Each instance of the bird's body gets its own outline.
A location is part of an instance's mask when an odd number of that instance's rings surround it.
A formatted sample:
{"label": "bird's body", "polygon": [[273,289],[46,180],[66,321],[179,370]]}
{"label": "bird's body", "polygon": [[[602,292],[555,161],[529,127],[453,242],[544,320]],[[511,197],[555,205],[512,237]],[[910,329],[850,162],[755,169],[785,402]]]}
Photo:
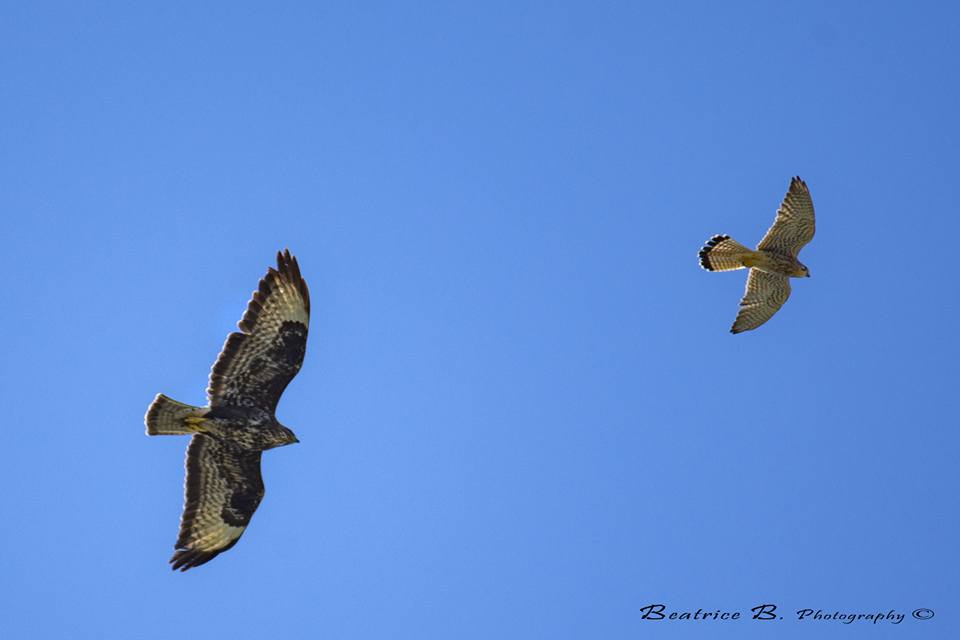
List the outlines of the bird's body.
{"label": "bird's body", "polygon": [[[263,451],[280,446],[297,442],[296,438],[292,431],[280,424],[271,412],[257,408],[245,408],[225,406],[212,406],[204,410],[192,412],[189,416],[183,417],[181,430],[174,432],[155,431],[149,435],[170,435],[199,433],[223,441],[229,441],[241,450],[248,451]],[[162,407],[172,400],[160,393],[152,406]]]}
{"label": "bird's body", "polygon": [[777,312],[787,300],[791,292],[789,278],[810,277],[809,269],[797,259],[798,252],[814,237],[815,229],[814,211],[808,187],[799,177],[795,177],[771,227],[755,249],[750,249],[726,235],[714,235],[699,252],[700,266],[709,271],[725,271],[750,268],[745,293],[740,303],[740,310],[730,332],[737,333],[759,327]]}
{"label": "bird's body", "polygon": [[752,251],[748,254],[745,254],[742,258],[743,267],[757,269],[768,273],[785,275],[789,277],[807,277],[808,273],[803,265],[794,257],[771,251]]}
{"label": "bird's body", "polygon": [[295,258],[286,252],[278,255],[278,270],[270,269],[255,293],[239,325],[241,332],[230,334],[212,370],[208,389],[209,407],[198,407],[178,402],[162,394],[157,395],[144,418],[148,435],[193,435],[186,458],[185,504],[175,553],[171,561],[174,569],[186,570],[207,562],[235,544],[245,529],[264,494],[260,463],[262,451],[298,442],[295,434],[276,419],[275,409],[283,390],[300,369],[304,357],[309,319],[309,294]]}

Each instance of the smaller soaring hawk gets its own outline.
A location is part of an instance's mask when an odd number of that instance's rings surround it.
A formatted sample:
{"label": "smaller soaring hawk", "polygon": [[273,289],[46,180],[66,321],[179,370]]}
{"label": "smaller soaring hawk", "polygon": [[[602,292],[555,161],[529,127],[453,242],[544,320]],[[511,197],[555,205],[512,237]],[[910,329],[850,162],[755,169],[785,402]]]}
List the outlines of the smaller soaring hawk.
{"label": "smaller soaring hawk", "polygon": [[293,432],[276,420],[275,410],[281,394],[299,370],[304,358],[310,311],[309,294],[295,257],[286,251],[277,255],[278,269],[270,268],[260,283],[238,325],[241,331],[229,335],[211,371],[207,392],[209,407],[198,407],[180,403],[162,394],[156,396],[145,417],[147,435],[193,435],[186,456],[185,502],[175,552],[170,561],[174,570],[186,570],[205,563],[236,544],[265,494],[261,473],[261,455],[264,450],[298,442]]}
{"label": "smaller soaring hawk", "polygon": [[726,235],[714,235],[699,252],[700,265],[708,271],[724,271],[750,268],[745,293],[740,302],[740,310],[730,332],[734,334],[759,327],[772,317],[785,303],[791,292],[789,277],[810,277],[810,272],[797,258],[799,251],[814,237],[815,223],[813,203],[806,183],[798,177],[794,177],[772,225],[755,250],[751,250]]}

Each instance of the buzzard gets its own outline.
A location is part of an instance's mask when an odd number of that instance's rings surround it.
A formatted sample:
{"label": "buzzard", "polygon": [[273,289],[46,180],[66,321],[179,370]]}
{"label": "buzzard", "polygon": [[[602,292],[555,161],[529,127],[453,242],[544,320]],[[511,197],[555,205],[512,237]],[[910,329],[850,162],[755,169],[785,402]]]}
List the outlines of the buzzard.
{"label": "buzzard", "polygon": [[791,292],[789,278],[810,277],[810,270],[796,258],[801,249],[813,239],[815,232],[815,219],[813,203],[806,183],[798,177],[794,177],[777,213],[773,224],[753,251],[726,235],[714,235],[699,252],[700,266],[709,271],[725,271],[749,268],[745,292],[735,321],[730,330],[734,334],[755,329],[769,320],[785,303]]}
{"label": "buzzard", "polygon": [[156,396],[145,415],[146,435],[193,435],[186,456],[185,502],[175,552],[170,561],[173,569],[183,571],[204,564],[236,544],[265,494],[260,467],[262,451],[298,442],[293,432],[276,420],[275,411],[280,396],[301,367],[304,358],[309,320],[309,293],[295,257],[287,250],[277,255],[277,269],[269,268],[238,324],[240,331],[229,335],[211,371],[207,390],[208,406],[198,407],[178,402],[162,394]]}

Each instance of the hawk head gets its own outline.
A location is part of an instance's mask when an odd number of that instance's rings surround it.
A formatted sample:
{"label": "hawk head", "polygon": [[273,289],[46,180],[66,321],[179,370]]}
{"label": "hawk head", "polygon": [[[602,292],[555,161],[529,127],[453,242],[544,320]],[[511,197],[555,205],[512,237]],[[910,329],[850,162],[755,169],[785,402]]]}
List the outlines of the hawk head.
{"label": "hawk head", "polygon": [[789,274],[790,276],[799,278],[802,277],[810,277],[810,271],[806,266],[801,263],[797,262],[795,266],[791,270]]}
{"label": "hawk head", "polygon": [[287,445],[299,442],[293,431],[282,425],[277,424],[275,428],[267,430],[264,434],[264,450]]}

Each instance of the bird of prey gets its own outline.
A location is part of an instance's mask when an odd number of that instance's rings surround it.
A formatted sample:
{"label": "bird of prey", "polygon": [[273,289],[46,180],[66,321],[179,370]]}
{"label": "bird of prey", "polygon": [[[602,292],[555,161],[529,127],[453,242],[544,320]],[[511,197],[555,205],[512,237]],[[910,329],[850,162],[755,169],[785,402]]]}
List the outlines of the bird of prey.
{"label": "bird of prey", "polygon": [[178,402],[162,394],[157,395],[145,415],[146,433],[150,435],[193,435],[186,454],[185,502],[175,552],[170,561],[173,569],[183,571],[204,564],[236,544],[265,494],[261,473],[261,453],[268,449],[298,442],[293,432],[276,420],[275,409],[282,393],[301,367],[305,353],[310,307],[308,289],[295,258],[288,250],[277,255],[277,269],[270,268],[254,293],[238,326],[240,330],[229,335],[211,371],[207,390],[208,406],[198,407]]}
{"label": "bird of prey", "polygon": [[730,331],[734,334],[757,328],[770,319],[785,303],[791,292],[789,277],[810,277],[809,269],[797,260],[798,253],[815,235],[815,223],[813,203],[806,183],[798,177],[793,177],[788,191],[778,211],[774,222],[755,250],[751,250],[726,235],[714,235],[699,251],[700,266],[709,271],[725,271],[750,268],[745,290],[736,319]]}

